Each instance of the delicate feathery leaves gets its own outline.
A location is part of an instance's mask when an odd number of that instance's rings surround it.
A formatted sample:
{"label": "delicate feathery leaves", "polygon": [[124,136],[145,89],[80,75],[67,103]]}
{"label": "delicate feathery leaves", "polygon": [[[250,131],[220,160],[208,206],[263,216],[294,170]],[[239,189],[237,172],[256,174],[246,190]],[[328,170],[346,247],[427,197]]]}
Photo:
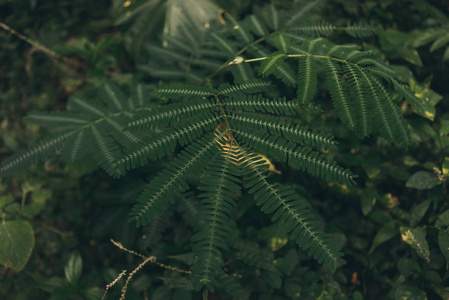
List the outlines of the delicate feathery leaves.
{"label": "delicate feathery leaves", "polygon": [[333,34],[336,29],[336,26],[327,22],[323,20],[316,22],[309,22],[295,26],[289,28],[288,31],[292,33],[305,35],[310,36],[322,36],[327,37]]}
{"label": "delicate feathery leaves", "polygon": [[372,131],[372,118],[371,114],[372,110],[372,106],[370,100],[367,96],[368,87],[365,79],[361,73],[360,75],[360,69],[352,64],[347,62],[343,67],[343,71],[344,70],[347,77],[346,83],[347,81],[349,88],[349,95],[351,96],[354,109],[356,113],[357,123],[357,134],[362,138],[369,135]]}
{"label": "delicate feathery leaves", "polygon": [[355,131],[357,127],[357,124],[354,107],[350,98],[348,88],[341,74],[341,69],[339,65],[330,59],[327,59],[325,63],[326,73],[326,80],[333,104],[337,114],[343,123],[345,125],[352,130]]}
{"label": "delicate feathery leaves", "polygon": [[208,135],[196,141],[180,152],[174,160],[170,162],[169,166],[155,177],[137,200],[137,204],[134,205],[131,211],[129,221],[136,222],[136,227],[144,226],[153,220],[156,216],[167,208],[169,204],[174,202],[176,197],[179,197],[180,193],[188,189],[187,181],[190,176],[198,176],[204,168],[204,162],[210,160],[219,150],[214,136]]}
{"label": "delicate feathery leaves", "polygon": [[64,145],[61,149],[61,156],[65,161],[72,162],[76,161],[82,158],[86,154],[89,149],[89,144],[87,140],[87,136],[86,129],[77,131],[77,133],[68,137],[64,144]]}
{"label": "delicate feathery leaves", "polygon": [[298,81],[297,96],[299,105],[308,106],[312,101],[317,88],[317,84],[318,68],[315,58],[310,55],[300,56],[298,63]]}
{"label": "delicate feathery leaves", "polygon": [[240,174],[233,157],[229,154],[232,148],[223,149],[207,164],[205,172],[201,179],[201,185],[197,188],[203,192],[198,196],[202,199],[198,217],[204,224],[201,230],[192,237],[194,244],[193,250],[198,259],[196,263],[192,268],[193,278],[198,291],[205,285],[213,292],[213,285],[217,285],[216,281],[219,274],[221,274],[221,266],[223,262],[221,251],[228,249],[228,240],[231,235],[232,228],[229,221],[234,215],[234,209],[237,197],[241,190],[240,181],[237,177]]}
{"label": "delicate feathery leaves", "polygon": [[229,55],[229,57],[233,57],[237,50],[230,42],[230,41],[225,39],[222,37],[217,33],[214,32],[209,34],[209,37],[215,42],[215,46]]}
{"label": "delicate feathery leaves", "polygon": [[[264,23],[260,20],[258,16],[254,15],[250,15],[245,19],[244,24],[249,30],[249,31],[253,33],[257,36],[262,36],[267,35],[268,31]],[[276,18],[276,15],[272,17]]]}
{"label": "delicate feathery leaves", "polygon": [[[396,105],[394,103],[387,91],[385,89],[381,82],[375,78],[373,78],[374,85],[376,85],[381,97],[380,99],[381,103],[380,107],[378,107],[376,112],[379,114],[379,120],[378,125],[380,129],[381,133],[387,134],[385,136],[391,140],[389,141],[395,141],[404,147],[410,146],[411,137],[410,136],[410,131],[401,113],[400,108]],[[384,121],[387,120],[388,124]]]}
{"label": "delicate feathery leaves", "polygon": [[309,18],[311,14],[321,9],[324,5],[325,1],[323,0],[314,0],[316,1],[311,1],[305,4],[303,3],[299,3],[299,5],[303,5],[300,8],[296,9],[292,16],[286,21],[284,27],[288,28],[299,22],[303,22]]}
{"label": "delicate feathery leaves", "polygon": [[255,80],[249,82],[232,85],[225,83],[220,85],[218,89],[218,95],[231,96],[235,96],[263,92],[268,91],[272,86],[271,82],[267,81]]}
{"label": "delicate feathery leaves", "polygon": [[234,82],[237,84],[245,83],[254,82],[256,77],[253,70],[249,65],[240,63],[242,64],[235,64],[231,65],[231,70],[234,77]]}
{"label": "delicate feathery leaves", "polygon": [[263,61],[259,68],[258,72],[260,76],[265,77],[269,76],[270,75],[275,71],[276,71],[280,63],[284,61],[287,57],[287,55],[281,52],[274,52]]}
{"label": "delicate feathery leaves", "polygon": [[106,113],[104,107],[98,104],[91,100],[85,98],[78,95],[73,95],[69,100],[67,106],[69,110],[79,111],[97,118],[100,117],[105,117]]}
{"label": "delicate feathery leaves", "polygon": [[184,98],[196,98],[207,97],[212,95],[216,93],[216,90],[210,88],[199,86],[190,85],[186,86],[178,86],[159,88],[155,90],[156,94],[161,97],[166,97],[171,99]]}
{"label": "delicate feathery leaves", "polygon": [[355,176],[350,170],[342,168],[334,161],[329,160],[322,154],[313,150],[299,146],[282,138],[274,137],[267,134],[263,135],[256,133],[249,128],[242,129],[233,129],[233,133],[239,141],[258,151],[271,156],[281,162],[285,162],[297,168],[328,181],[342,183],[340,184],[355,185]]}
{"label": "delicate feathery leaves", "polygon": [[373,27],[368,24],[364,23],[357,23],[353,24],[348,24],[346,27],[345,32],[349,35],[353,37],[359,38],[368,37],[376,34],[377,32],[376,28]]}
{"label": "delicate feathery leaves", "polygon": [[247,128],[252,130],[255,129],[261,132],[260,134],[268,133],[272,136],[284,137],[285,139],[299,144],[305,146],[309,146],[315,148],[322,148],[327,149],[335,147],[336,143],[333,139],[332,135],[328,133],[320,133],[315,130],[309,130],[309,126],[300,126],[297,124],[292,124],[291,120],[280,119],[275,117],[250,115],[246,113],[241,113],[237,114],[231,114],[227,116],[232,128]]}
{"label": "delicate feathery leaves", "polygon": [[289,37],[281,33],[278,34],[273,37],[273,42],[277,49],[281,52],[285,54],[289,52],[291,42],[290,41]]}
{"label": "delicate feathery leaves", "polygon": [[[272,71],[273,75],[279,79],[287,85],[291,86],[295,86],[296,84],[296,78],[294,70],[292,69],[290,65],[285,62],[279,61],[278,61],[273,72]],[[250,48],[252,54],[257,55],[263,57],[268,57],[270,56],[268,52],[264,49],[259,47],[251,47],[253,48]]]}
{"label": "delicate feathery leaves", "polygon": [[29,114],[24,120],[37,124],[44,125],[50,127],[78,127],[83,126],[87,124],[91,121],[89,118],[84,115],[78,113],[67,111],[60,112],[40,112]]}
{"label": "delicate feathery leaves", "polygon": [[[263,13],[263,17],[265,21],[272,30],[278,30],[280,27],[280,23],[282,19],[280,15],[280,14],[279,10],[277,10],[273,3],[272,3],[264,7]],[[263,31],[260,35],[264,35]]]}
{"label": "delicate feathery leaves", "polygon": [[285,97],[281,98],[273,99],[268,99],[264,98],[260,95],[241,96],[229,98],[224,101],[223,104],[227,109],[232,109],[237,111],[241,110],[251,112],[260,112],[278,115],[281,114],[288,115],[292,115],[298,113],[300,109],[296,101],[288,101]]}
{"label": "delicate feathery leaves", "polygon": [[180,103],[172,104],[160,107],[154,107],[150,110],[136,113],[132,121],[128,123],[126,129],[129,130],[137,129],[139,130],[155,128],[162,128],[180,121],[184,120],[189,117],[195,115],[213,112],[216,109],[217,105],[214,101],[206,99],[202,100],[191,100]]}
{"label": "delicate feathery leaves", "polygon": [[109,131],[109,133],[113,135],[114,139],[118,141],[119,143],[123,145],[127,145],[130,143],[135,143],[139,141],[140,141],[140,137],[136,135],[135,134],[124,130],[125,126],[116,121],[112,118],[106,116],[105,121],[109,126],[108,127],[104,129],[103,134]]}
{"label": "delicate feathery leaves", "polygon": [[2,163],[0,166],[0,177],[1,177],[13,174],[17,172],[23,171],[31,166],[36,163],[44,159],[49,155],[54,154],[57,150],[61,149],[68,138],[76,134],[78,130],[74,130],[66,131],[54,136],[49,137],[42,140],[36,144],[32,145],[29,149],[20,151],[4,161]]}
{"label": "delicate feathery leaves", "polygon": [[263,212],[267,214],[273,213],[272,222],[278,221],[282,224],[285,231],[290,234],[290,239],[295,240],[298,245],[308,252],[309,255],[325,266],[330,268],[334,272],[338,264],[343,264],[342,253],[338,252],[331,240],[329,235],[319,230],[316,218],[310,211],[306,202],[293,191],[290,187],[279,184],[272,184],[267,181],[267,177],[261,169],[258,161],[248,159],[246,164],[243,165],[244,181],[245,187],[249,189],[249,193],[253,194],[256,202]]}
{"label": "delicate feathery leaves", "polygon": [[105,81],[99,88],[98,92],[100,97],[104,102],[109,109],[113,112],[121,111],[126,109],[130,109],[127,101],[125,96],[121,90],[116,85],[109,81]]}
{"label": "delicate feathery leaves", "polygon": [[152,93],[146,85],[142,84],[137,84],[132,87],[131,92],[131,96],[129,99],[129,107],[133,110],[137,108],[145,106],[149,106]]}
{"label": "delicate feathery leaves", "polygon": [[108,168],[117,169],[120,174],[122,171],[133,169],[139,166],[144,166],[150,161],[154,161],[165,156],[169,153],[173,152],[178,142],[183,146],[197,139],[206,131],[210,131],[217,123],[221,116],[217,116],[213,114],[204,114],[202,115],[194,116],[184,121],[177,124],[176,126],[168,128],[163,131],[136,143],[129,148],[122,157],[110,165]]}
{"label": "delicate feathery leaves", "polygon": [[108,167],[112,165],[119,155],[119,151],[118,146],[113,139],[108,136],[103,135],[104,129],[97,128],[101,126],[101,125],[90,126],[90,136],[89,141],[91,148],[95,149],[92,154],[97,163],[104,169],[113,177],[118,177],[122,175],[124,171]]}

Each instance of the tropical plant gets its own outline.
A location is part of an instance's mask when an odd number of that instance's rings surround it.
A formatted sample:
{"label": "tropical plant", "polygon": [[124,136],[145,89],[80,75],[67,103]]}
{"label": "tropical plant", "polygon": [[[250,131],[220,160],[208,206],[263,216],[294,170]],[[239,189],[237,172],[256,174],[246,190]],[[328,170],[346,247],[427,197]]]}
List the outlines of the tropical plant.
{"label": "tropical plant", "polygon": [[[240,22],[224,12],[219,23],[200,31],[196,25],[180,27],[181,35],[164,37],[163,45],[145,44],[149,59],[147,63],[137,67],[162,83],[151,85],[137,84],[127,91],[107,80],[94,92],[89,88],[69,98],[66,111],[30,114],[26,120],[48,127],[50,134],[39,142],[5,160],[0,167],[0,176],[7,176],[23,170],[57,153],[65,163],[77,161],[88,155],[93,157],[98,165],[115,178],[122,176],[128,171],[165,158],[169,160],[165,169],[153,178],[134,204],[129,219],[139,227],[151,224],[173,203],[185,195],[191,184],[197,186],[197,198],[201,199],[197,217],[201,225],[192,239],[196,261],[192,268],[192,278],[196,288],[212,291],[223,282],[237,280],[223,269],[225,251],[232,247],[233,221],[241,194],[245,192],[253,196],[256,203],[265,214],[273,214],[272,221],[279,223],[292,240],[319,262],[334,272],[344,261],[338,245],[331,234],[325,233],[310,204],[291,186],[279,183],[272,160],[325,180],[347,186],[355,185],[357,176],[331,159],[338,151],[334,136],[308,124],[309,115],[319,115],[318,99],[327,110],[328,91],[335,112],[343,124],[357,137],[364,138],[376,133],[393,143],[406,147],[411,143],[410,129],[398,104],[402,98],[416,111],[425,111],[425,104],[412,93],[396,68],[389,66],[377,51],[352,44],[337,45],[330,37],[343,33],[355,38],[364,38],[375,34],[375,29],[367,24],[360,23],[339,27],[313,19],[314,13],[323,7],[325,1],[300,1],[292,10],[282,10],[270,4]],[[169,86],[163,83],[165,79],[170,81]]]}

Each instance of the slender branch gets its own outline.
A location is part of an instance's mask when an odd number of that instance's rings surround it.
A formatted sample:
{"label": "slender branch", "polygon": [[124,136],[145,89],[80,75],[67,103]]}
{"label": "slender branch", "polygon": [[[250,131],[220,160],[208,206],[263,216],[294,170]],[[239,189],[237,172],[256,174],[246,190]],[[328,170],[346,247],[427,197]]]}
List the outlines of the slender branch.
{"label": "slender branch", "polygon": [[42,45],[35,41],[34,41],[18,32],[13,29],[6,24],[0,21],[0,27],[4,29],[6,31],[16,36],[22,40],[26,42],[35,48],[45,53],[54,59],[56,59],[64,62],[70,65],[83,68],[83,69],[87,69],[86,65],[74,59],[69,58],[62,56],[56,52]]}

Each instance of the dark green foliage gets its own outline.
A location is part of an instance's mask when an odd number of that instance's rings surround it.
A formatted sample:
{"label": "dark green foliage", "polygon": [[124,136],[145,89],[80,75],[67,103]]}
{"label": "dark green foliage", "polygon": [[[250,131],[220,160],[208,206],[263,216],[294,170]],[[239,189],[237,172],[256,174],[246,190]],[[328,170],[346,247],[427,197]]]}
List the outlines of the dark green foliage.
{"label": "dark green foliage", "polygon": [[[130,84],[125,74],[119,79],[120,84],[104,81],[96,87],[94,94],[91,87],[70,97],[66,111],[29,114],[26,120],[47,128],[49,134],[25,151],[20,151],[1,163],[0,176],[8,176],[24,170],[38,162],[52,160],[55,154],[65,162],[96,165],[115,178],[125,175],[132,181],[138,178],[139,187],[129,187],[134,192],[120,200],[121,211],[106,210],[122,221],[124,208],[130,210],[128,220],[152,237],[141,243],[141,249],[191,268],[189,277],[168,272],[156,278],[165,285],[154,292],[153,297],[178,297],[182,292],[225,293],[239,299],[277,294],[295,299],[303,294],[311,298],[337,297],[338,290],[351,275],[344,266],[343,251],[350,256],[348,270],[377,268],[377,251],[386,251],[380,245],[390,242],[401,233],[404,244],[395,254],[406,252],[432,263],[435,255],[446,259],[447,223],[442,213],[436,221],[426,217],[427,209],[438,210],[438,201],[413,208],[412,213],[396,208],[392,197],[385,196],[391,178],[407,179],[409,174],[398,166],[406,163],[393,144],[407,147],[448,133],[428,134],[433,131],[418,121],[410,123],[402,114],[411,115],[408,103],[421,117],[434,108],[421,95],[416,83],[403,69],[392,66],[372,47],[339,42],[350,38],[372,38],[378,30],[362,21],[341,27],[315,17],[330,4],[323,1],[297,1],[296,5],[283,10],[271,4],[260,7],[241,21],[223,11],[219,24],[208,23],[205,30],[189,23],[178,30],[181,34],[163,36],[161,42],[138,42],[146,44],[136,51],[149,57],[136,60],[136,68],[142,72],[132,81],[150,81],[150,86]],[[392,289],[400,298],[413,288],[397,278]],[[437,254],[431,254],[425,246],[427,237],[438,240],[441,248]],[[359,217],[351,201],[362,200],[362,211],[369,221]],[[135,289],[145,290],[155,281],[142,277]],[[359,238],[358,226],[376,237],[372,240]],[[431,48],[432,52],[443,46],[446,41],[439,39]],[[122,237],[129,237],[131,229],[124,225]],[[438,231],[426,236],[435,222]],[[358,177],[349,167],[361,176],[361,187],[356,187]],[[408,278],[404,266],[398,264],[404,278]],[[140,3],[131,11],[140,15]],[[442,182],[435,175],[433,188]],[[355,277],[349,296],[358,284]],[[272,226],[263,214],[271,215]],[[442,142],[437,141],[438,150],[444,148]],[[415,47],[431,42],[431,37]],[[318,274],[316,261],[323,267]],[[404,251],[404,245],[416,252]],[[419,165],[413,160],[409,166]]]}

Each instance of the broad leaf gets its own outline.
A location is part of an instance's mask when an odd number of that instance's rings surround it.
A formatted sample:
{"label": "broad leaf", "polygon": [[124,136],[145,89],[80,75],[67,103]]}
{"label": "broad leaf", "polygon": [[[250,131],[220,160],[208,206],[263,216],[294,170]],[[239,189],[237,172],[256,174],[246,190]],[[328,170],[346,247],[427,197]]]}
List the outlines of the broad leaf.
{"label": "broad leaf", "polygon": [[16,271],[21,271],[25,266],[29,259],[35,244],[34,232],[29,222],[25,221],[6,221],[4,219],[0,225],[0,264],[4,265],[5,267],[14,269]]}
{"label": "broad leaf", "polygon": [[68,282],[73,283],[73,284],[77,282],[81,274],[82,270],[82,259],[80,255],[77,251],[74,251],[70,256],[64,270],[65,272],[65,276]]}
{"label": "broad leaf", "polygon": [[418,171],[409,178],[406,184],[406,187],[418,189],[422,190],[426,189],[430,189],[434,187],[439,184],[440,184],[440,181],[436,175],[430,172],[424,171]]}

